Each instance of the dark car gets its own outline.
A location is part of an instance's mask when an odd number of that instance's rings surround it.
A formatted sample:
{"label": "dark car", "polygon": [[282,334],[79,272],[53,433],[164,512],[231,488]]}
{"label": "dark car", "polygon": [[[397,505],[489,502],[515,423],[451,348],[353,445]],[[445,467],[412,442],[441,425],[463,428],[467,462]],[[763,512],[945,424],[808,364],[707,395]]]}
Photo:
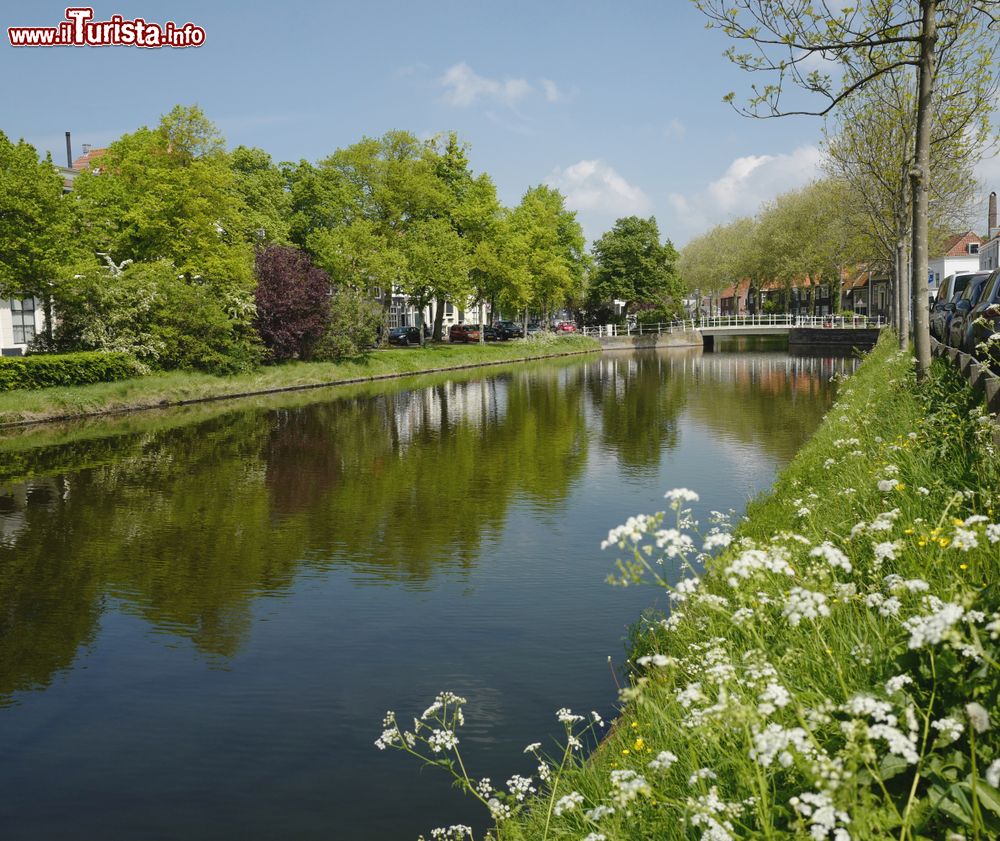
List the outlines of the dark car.
{"label": "dark car", "polygon": [[414,326],[403,326],[390,329],[388,335],[388,343],[396,345],[420,344],[420,329]]}
{"label": "dark car", "polygon": [[964,292],[972,278],[980,275],[988,277],[988,273],[974,273],[964,272],[950,275],[943,281],[930,313],[930,334],[946,345],[949,341],[951,321],[955,310],[955,304]]}
{"label": "dark car", "polygon": [[962,349],[971,354],[976,354],[978,345],[994,334],[1000,332],[1000,268],[990,275],[985,283],[979,301],[969,313],[965,320],[966,326],[963,340]]}
{"label": "dark car", "polygon": [[522,338],[524,334],[522,326],[513,321],[506,321],[502,320],[494,323],[493,329],[499,339],[506,340],[516,338]]}
{"label": "dark car", "polygon": [[527,335],[530,337],[539,335],[545,331],[544,325],[534,322],[529,324],[527,330]]}
{"label": "dark car", "polygon": [[979,273],[972,276],[964,291],[955,303],[950,323],[947,344],[955,348],[961,348],[964,337],[969,315],[973,308],[978,304],[987,281],[990,277],[990,273]]}

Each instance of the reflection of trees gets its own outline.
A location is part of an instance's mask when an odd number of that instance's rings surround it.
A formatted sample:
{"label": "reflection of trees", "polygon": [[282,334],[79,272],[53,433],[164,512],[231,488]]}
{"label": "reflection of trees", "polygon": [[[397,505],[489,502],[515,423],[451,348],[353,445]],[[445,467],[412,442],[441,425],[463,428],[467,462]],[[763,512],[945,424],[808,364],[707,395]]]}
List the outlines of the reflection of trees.
{"label": "reflection of trees", "polygon": [[615,451],[622,466],[631,473],[657,469],[664,449],[676,447],[678,432],[677,418],[684,405],[689,384],[683,376],[674,376],[672,369],[678,362],[696,355],[700,358],[700,352],[659,351],[634,354],[608,354],[599,361],[600,375],[589,377],[588,384],[591,400],[601,413],[601,439],[604,445]]}
{"label": "reflection of trees", "polygon": [[853,370],[854,360],[828,357],[795,357],[784,354],[743,353],[739,354],[706,354],[689,363],[697,369],[701,387],[690,390],[688,408],[692,415],[719,434],[758,446],[768,453],[786,458],[791,457],[811,435],[832,403],[834,390],[829,381],[834,372]]}
{"label": "reflection of trees", "polygon": [[[677,445],[677,418],[682,407],[716,431],[786,455],[800,445],[827,407],[833,363],[776,356],[661,352],[528,365],[486,377],[477,372],[423,379],[420,388],[399,384],[339,390],[337,399],[303,395],[152,417],[111,422],[115,436],[90,423],[78,439],[62,429],[52,446],[31,446],[29,435],[1,444],[4,467],[8,450],[17,455],[0,496],[0,695],[47,683],[92,638],[107,600],[187,640],[208,655],[227,657],[237,651],[248,631],[254,598],[287,588],[301,569],[348,566],[367,581],[399,581],[419,586],[440,570],[464,571],[477,562],[484,543],[500,532],[512,501],[522,500],[549,511],[563,502],[586,465],[590,406],[600,414],[602,444],[616,452],[624,470],[642,471],[656,465],[664,449]],[[34,475],[32,479],[11,483],[9,476]]]}
{"label": "reflection of trees", "polygon": [[92,638],[105,600],[109,598],[158,627],[188,638],[205,653],[227,657],[237,650],[249,627],[251,604],[257,595],[289,586],[302,565],[352,564],[369,579],[424,580],[438,568],[467,568],[476,562],[483,540],[500,530],[511,501],[517,497],[561,500],[582,470],[586,458],[581,366],[560,364],[490,378],[445,380],[418,391],[392,390],[374,397],[358,395],[296,409],[228,411],[186,426],[133,431],[121,437],[59,442],[58,451],[19,449],[17,470],[30,470],[33,452],[41,469],[56,464],[60,472],[8,486],[0,504],[0,694],[47,684],[53,673],[70,665],[77,649]]}

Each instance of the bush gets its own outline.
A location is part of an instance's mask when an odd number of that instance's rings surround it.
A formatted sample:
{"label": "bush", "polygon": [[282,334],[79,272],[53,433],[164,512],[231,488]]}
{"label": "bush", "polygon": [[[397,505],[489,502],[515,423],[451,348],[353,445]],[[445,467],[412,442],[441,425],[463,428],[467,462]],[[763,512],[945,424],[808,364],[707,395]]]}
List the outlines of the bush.
{"label": "bush", "polygon": [[252,368],[259,360],[259,349],[250,320],[254,311],[252,300],[234,293],[224,299],[211,288],[181,276],[171,261],[133,264],[116,276],[97,270],[76,278],[62,289],[56,307],[59,318],[55,339],[56,348],[63,351],[92,350],[125,352],[154,368],[163,369],[195,369],[218,374],[234,373]]}
{"label": "bush", "polygon": [[259,251],[256,261],[257,286],[256,293],[257,316],[254,324],[268,350],[268,357],[274,361],[310,358],[317,342],[324,336],[330,316],[329,303],[331,284],[327,273],[314,265],[306,253],[293,247],[273,245]]}
{"label": "bush", "polygon": [[314,351],[314,358],[329,361],[355,356],[374,345],[385,329],[385,319],[383,307],[360,291],[345,286],[330,298],[328,325],[324,334]]}
{"label": "bush", "polygon": [[67,354],[33,355],[21,357],[0,357],[0,391],[11,391],[19,389],[37,389],[58,386],[69,386],[121,380],[144,375],[149,369],[127,353],[116,352],[80,352]]}

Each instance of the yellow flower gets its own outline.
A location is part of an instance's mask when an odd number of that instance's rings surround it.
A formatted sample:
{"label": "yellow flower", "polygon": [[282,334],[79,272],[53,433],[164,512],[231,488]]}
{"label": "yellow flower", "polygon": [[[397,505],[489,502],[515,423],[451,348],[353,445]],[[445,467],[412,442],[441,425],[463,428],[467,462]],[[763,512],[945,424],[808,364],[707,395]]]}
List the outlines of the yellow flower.
{"label": "yellow flower", "polygon": [[968,564],[964,563],[963,563],[958,566],[962,570],[967,570],[968,568]]}
{"label": "yellow flower", "polygon": [[912,535],[915,531],[911,528],[904,529],[904,533],[908,535]]}
{"label": "yellow flower", "polygon": [[640,737],[634,740],[633,749],[637,751],[641,751],[645,744],[643,738]]}
{"label": "yellow flower", "polygon": [[920,548],[926,546],[927,541],[925,539],[921,538],[918,542],[917,544]]}
{"label": "yellow flower", "polygon": [[621,753],[622,753],[623,756],[626,756],[630,754],[630,751],[627,749],[623,749]]}
{"label": "yellow flower", "polygon": [[634,721],[629,725],[633,728],[638,728],[638,723],[635,721]]}

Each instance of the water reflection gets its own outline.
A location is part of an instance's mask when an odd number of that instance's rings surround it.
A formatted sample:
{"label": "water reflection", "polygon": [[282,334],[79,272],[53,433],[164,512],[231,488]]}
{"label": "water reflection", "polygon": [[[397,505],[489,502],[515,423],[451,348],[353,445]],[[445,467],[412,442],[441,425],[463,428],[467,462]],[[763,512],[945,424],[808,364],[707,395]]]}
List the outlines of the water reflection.
{"label": "water reflection", "polygon": [[[35,803],[32,791],[45,791],[50,758],[80,760],[79,739],[115,728],[113,704],[124,698],[158,724],[119,746],[120,777],[105,776],[92,797],[125,822],[119,788],[140,785],[135,756],[154,756],[159,774],[192,777],[217,799],[194,809],[183,826],[168,804],[150,806],[165,838],[275,837],[282,827],[273,778],[246,780],[239,796],[223,796],[220,781],[244,774],[247,740],[273,737],[256,748],[295,768],[297,791],[324,788],[295,837],[330,837],[329,826],[346,827],[340,837],[397,837],[427,830],[415,793],[409,815],[383,816],[376,831],[366,794],[389,782],[365,732],[348,732],[345,692],[360,693],[362,727],[376,724],[380,707],[443,677],[456,689],[471,685],[495,713],[475,739],[484,744],[526,743],[540,734],[522,707],[536,708],[538,694],[599,706],[614,699],[605,675],[593,679],[582,658],[619,651],[621,631],[643,603],[611,600],[594,546],[601,531],[660,496],[665,482],[698,486],[715,507],[737,506],[801,445],[831,403],[830,375],[850,362],[764,353],[739,354],[660,351],[516,366],[483,376],[480,372],[202,407],[18,433],[0,441],[0,699],[0,737],[32,733],[0,775],[11,804],[26,798],[40,810],[6,808],[3,819],[14,837],[42,837],[39,814],[57,813],[93,781],[83,769],[59,771],[67,800]],[[243,693],[229,742],[203,768],[191,769],[204,728],[230,714],[233,692]],[[189,690],[198,701],[178,702],[176,728],[166,728],[156,689],[170,698]],[[70,808],[46,825],[48,834],[75,838]],[[327,728],[340,753],[315,750],[316,729]],[[734,460],[754,466],[744,486],[732,481]],[[298,734],[285,714],[288,704],[311,730]],[[238,810],[255,815],[253,826],[226,824]],[[365,831],[343,816],[346,811],[368,820]],[[325,785],[336,778],[343,788],[331,799]],[[538,633],[545,632],[546,659],[538,658]],[[340,698],[335,720],[321,705]],[[151,636],[166,646],[150,653]]]}

